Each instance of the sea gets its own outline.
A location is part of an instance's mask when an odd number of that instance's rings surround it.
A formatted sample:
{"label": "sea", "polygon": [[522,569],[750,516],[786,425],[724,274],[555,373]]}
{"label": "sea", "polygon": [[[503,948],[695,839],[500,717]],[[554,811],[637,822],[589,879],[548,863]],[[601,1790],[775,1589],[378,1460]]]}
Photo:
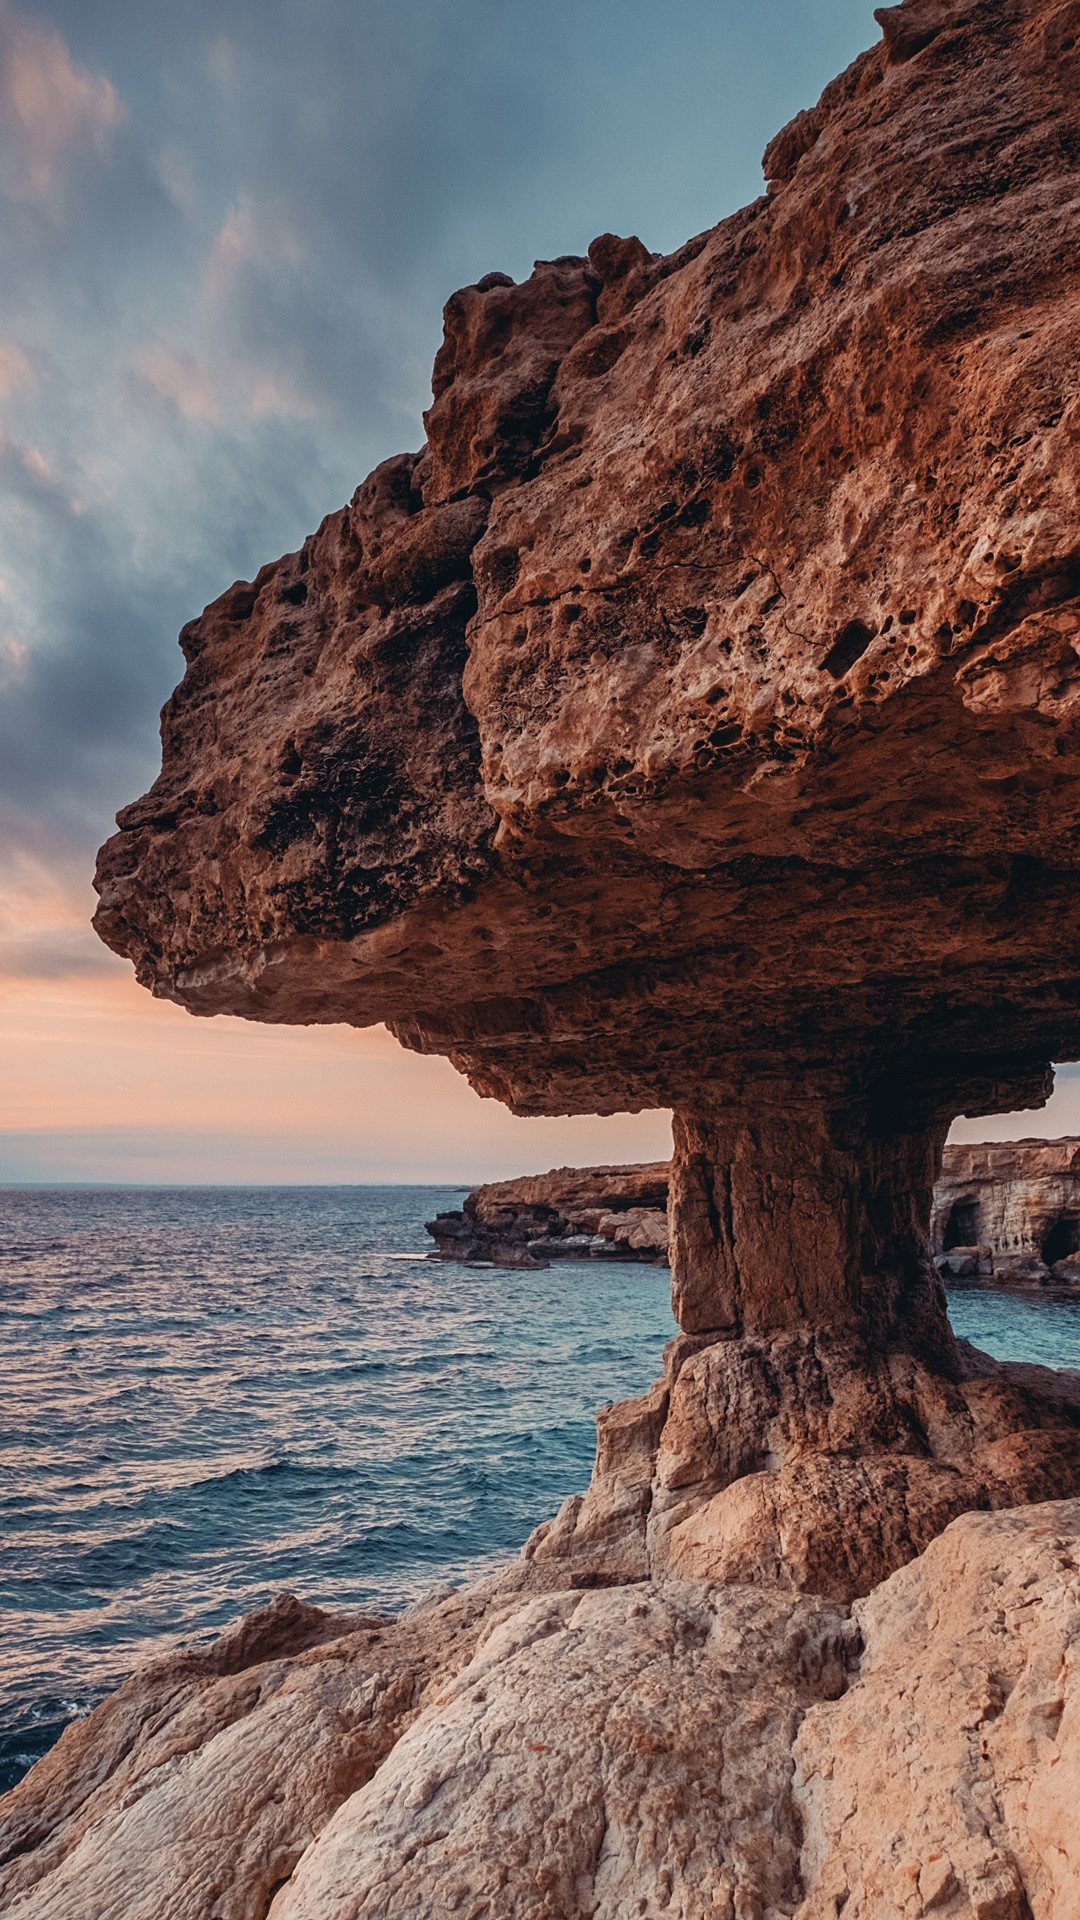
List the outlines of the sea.
{"label": "sea", "polygon": [[[62,1731],[148,1656],[209,1638],[230,1620],[284,1590],[326,1606],[396,1609],[436,1587],[477,1577],[514,1555],[531,1530],[590,1477],[598,1405],[644,1391],[673,1332],[666,1270],[646,1265],[565,1263],[530,1272],[430,1261],[424,1221],[462,1201],[459,1187],[346,1187],[0,1190],[0,1788],[10,1787]],[[955,1329],[995,1355],[1080,1368],[1080,1300],[958,1290],[949,1299]]]}

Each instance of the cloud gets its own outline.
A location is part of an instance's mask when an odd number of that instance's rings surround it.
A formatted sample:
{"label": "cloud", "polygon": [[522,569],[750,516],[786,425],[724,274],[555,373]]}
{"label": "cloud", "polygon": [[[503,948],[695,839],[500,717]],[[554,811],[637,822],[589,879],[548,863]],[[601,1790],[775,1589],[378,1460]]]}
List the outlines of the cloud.
{"label": "cloud", "polygon": [[4,690],[26,677],[30,659],[30,649],[27,642],[10,633],[0,631],[0,690]]}
{"label": "cloud", "polygon": [[306,249],[294,219],[285,204],[270,205],[246,192],[231,207],[215,239],[206,268],[203,286],[205,296],[213,302],[229,299],[244,271],[257,266],[265,274],[294,271],[305,263]]}
{"label": "cloud", "polygon": [[0,980],[27,980],[50,981],[84,977],[89,974],[114,973],[124,964],[102,947],[87,925],[86,929],[46,929],[36,936],[11,939],[0,939]]}
{"label": "cloud", "polygon": [[4,127],[2,189],[13,199],[38,201],[50,198],[63,180],[72,156],[80,149],[101,148],[125,115],[115,88],[106,77],[93,74],[75,64],[61,35],[4,4],[0,8],[0,123]]}
{"label": "cloud", "polygon": [[201,202],[191,162],[187,154],[179,146],[168,146],[158,153],[153,163],[159,179],[170,200],[188,223],[194,225],[199,217]]}
{"label": "cloud", "polygon": [[285,419],[309,420],[317,416],[319,410],[316,403],[293,389],[286,380],[269,375],[254,381],[250,389],[249,406],[251,417],[256,421],[274,417]]}
{"label": "cloud", "polygon": [[55,981],[115,971],[123,965],[106,952],[95,938],[88,923],[93,901],[86,875],[72,869],[54,847],[33,852],[13,850],[0,857],[0,990],[7,981]]}
{"label": "cloud", "polygon": [[161,399],[172,405],[185,419],[213,425],[220,420],[221,407],[217,389],[209,369],[191,352],[160,339],[152,346],[141,350],[136,357],[136,371],[140,379]]}
{"label": "cloud", "polygon": [[52,487],[57,483],[46,458],[38,448],[31,446],[21,450],[20,457],[27,473],[43,485]]}
{"label": "cloud", "polygon": [[33,385],[33,371],[29,357],[16,342],[0,339],[0,397],[5,399]]}

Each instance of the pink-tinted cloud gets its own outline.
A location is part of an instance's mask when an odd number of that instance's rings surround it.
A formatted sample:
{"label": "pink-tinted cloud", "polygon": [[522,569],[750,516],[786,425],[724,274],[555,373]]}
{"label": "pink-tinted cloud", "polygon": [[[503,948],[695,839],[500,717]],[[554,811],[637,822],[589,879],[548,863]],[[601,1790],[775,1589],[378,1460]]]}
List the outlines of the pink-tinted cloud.
{"label": "pink-tinted cloud", "polygon": [[72,158],[81,150],[101,147],[124,118],[124,107],[109,79],[76,66],[61,35],[0,1],[0,121],[3,125],[2,182],[4,191],[13,199],[34,201],[51,199],[62,183]]}
{"label": "pink-tinted cloud", "polygon": [[[75,877],[60,870],[46,851],[38,855],[19,849],[0,857],[0,994],[9,982],[30,979],[52,979],[77,974],[99,974],[102,970],[101,954],[88,920],[94,902],[87,875]],[[0,670],[9,651],[0,633]],[[118,971],[121,964],[110,958],[107,963],[110,971]],[[17,653],[18,642],[11,644],[11,650]]]}
{"label": "pink-tinted cloud", "polygon": [[269,270],[295,270],[302,265],[305,255],[304,245],[294,222],[283,206],[265,204],[246,191],[237,198],[218,231],[206,266],[203,289],[205,297],[211,301],[227,300],[235,290],[238,281],[245,271],[256,266]]}
{"label": "pink-tinted cloud", "polygon": [[137,988],[129,967],[102,948],[88,925],[93,899],[87,876],[57,867],[52,848],[0,856],[0,1181],[23,1177],[139,1179],[146,1177],[147,1154],[161,1177],[197,1179],[465,1179],[568,1162],[656,1158],[670,1151],[666,1114],[526,1121],[514,1119],[494,1101],[480,1100],[446,1062],[407,1053],[382,1029],[264,1027],[235,1019],[199,1020]]}
{"label": "pink-tinted cloud", "polygon": [[220,420],[221,408],[216,384],[208,367],[192,352],[162,339],[137,353],[135,366],[138,377],[152,392],[177,410],[184,418],[207,425],[214,425]]}
{"label": "pink-tinted cloud", "polygon": [[667,1115],[516,1120],[495,1102],[480,1100],[445,1061],[407,1054],[381,1029],[263,1027],[234,1019],[200,1020],[142,993],[124,966],[92,976],[62,973],[54,939],[49,967],[0,978],[0,1179],[57,1178],[236,1180],[442,1180],[465,1181],[563,1164],[660,1158],[671,1150]]}
{"label": "pink-tinted cloud", "polygon": [[33,382],[33,369],[28,355],[16,342],[0,339],[0,399],[6,399],[31,386]]}

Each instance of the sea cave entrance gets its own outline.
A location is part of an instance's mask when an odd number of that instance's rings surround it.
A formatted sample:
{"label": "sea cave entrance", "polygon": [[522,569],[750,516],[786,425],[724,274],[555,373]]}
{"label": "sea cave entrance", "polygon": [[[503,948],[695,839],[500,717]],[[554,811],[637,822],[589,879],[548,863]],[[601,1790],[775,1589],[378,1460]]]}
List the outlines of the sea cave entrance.
{"label": "sea cave entrance", "polygon": [[979,1208],[977,1200],[970,1198],[961,1198],[954,1203],[949,1213],[944,1232],[942,1246],[946,1253],[957,1247],[971,1247],[979,1244]]}
{"label": "sea cave entrance", "polygon": [[1041,1257],[1047,1267],[1080,1251],[1080,1217],[1064,1215],[1060,1217],[1051,1225],[1042,1242]]}

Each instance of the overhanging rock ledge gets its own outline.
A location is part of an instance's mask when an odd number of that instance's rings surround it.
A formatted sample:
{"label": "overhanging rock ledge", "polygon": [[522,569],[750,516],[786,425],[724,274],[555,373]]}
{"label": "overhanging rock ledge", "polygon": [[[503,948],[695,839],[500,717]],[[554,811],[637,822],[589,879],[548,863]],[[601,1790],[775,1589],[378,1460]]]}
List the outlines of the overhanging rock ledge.
{"label": "overhanging rock ledge", "polygon": [[1052,1060],[1079,1056],[1080,635],[1080,33],[1074,0],[911,0],[880,12],[885,34],[768,148],[768,194],[667,258],[610,235],[515,284],[495,273],[450,299],[422,452],[386,461],[301,549],[231,589],[181,636],[189,668],[163,715],[163,773],[100,856],[98,929],[152,989],[191,1008],[273,1021],[385,1021],[409,1047],[446,1054],[480,1088],[524,1114],[674,1107],[673,1283],[681,1336],[656,1394],[609,1425],[593,1494],[535,1545],[595,1578],[738,1574],[851,1597],[917,1552],[957,1512],[1073,1491],[1080,1467],[1075,1427],[1004,1381],[964,1381],[926,1244],[933,1184],[950,1119],[1042,1103]]}

